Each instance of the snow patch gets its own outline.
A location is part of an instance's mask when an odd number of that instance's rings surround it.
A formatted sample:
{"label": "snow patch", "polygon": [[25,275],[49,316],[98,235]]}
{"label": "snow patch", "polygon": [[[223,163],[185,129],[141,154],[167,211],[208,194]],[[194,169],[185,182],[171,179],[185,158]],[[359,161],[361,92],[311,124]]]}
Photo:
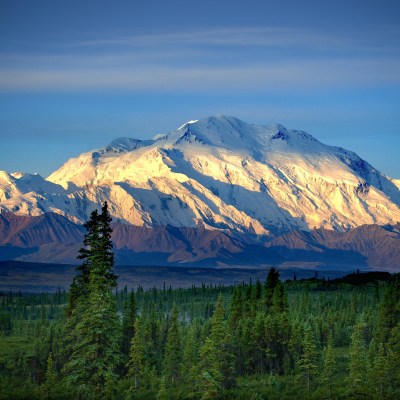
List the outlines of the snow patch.
{"label": "snow patch", "polygon": [[190,120],[179,127],[178,130],[180,130],[186,127],[190,124],[193,124],[199,121],[197,120]]}

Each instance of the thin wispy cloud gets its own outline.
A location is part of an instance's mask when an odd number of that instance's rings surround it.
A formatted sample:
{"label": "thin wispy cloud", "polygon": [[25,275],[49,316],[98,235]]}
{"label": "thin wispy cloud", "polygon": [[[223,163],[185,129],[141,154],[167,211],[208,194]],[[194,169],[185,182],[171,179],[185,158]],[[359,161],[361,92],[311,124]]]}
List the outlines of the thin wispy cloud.
{"label": "thin wispy cloud", "polygon": [[[224,91],[259,91],[271,89],[316,89],[326,87],[338,87],[357,86],[370,87],[378,84],[400,84],[400,60],[359,60],[323,61],[317,60],[292,64],[278,63],[258,66],[224,67],[159,67],[155,66],[144,68],[135,66],[116,68],[101,68],[103,67],[64,69],[60,68],[48,69],[21,69],[3,70],[0,76],[0,88],[8,90],[95,90],[114,89],[121,90],[196,91],[201,92],[213,90]],[[385,69],[384,75],[380,72]]]}
{"label": "thin wispy cloud", "polygon": [[[296,47],[322,51],[332,51],[339,50],[343,51],[360,50],[377,50],[381,51],[392,46],[382,45],[382,35],[387,39],[389,34],[396,41],[400,36],[400,32],[395,31],[376,33],[375,40],[345,36],[338,34],[334,35],[298,29],[283,27],[231,27],[233,28],[212,29],[188,32],[167,33],[150,35],[124,35],[102,38],[101,36],[90,40],[82,40],[68,45],[74,47],[116,46],[133,47],[157,47],[161,46],[176,47],[185,46],[189,47],[198,46],[232,47],[245,46],[280,48]],[[399,49],[399,45],[394,47]]]}
{"label": "thin wispy cloud", "polygon": [[85,40],[59,47],[57,52],[45,54],[0,54],[0,90],[71,91],[87,90],[174,91],[194,92],[283,90],[290,89],[317,89],[361,86],[396,85],[400,84],[400,62],[399,51],[391,44],[378,50],[377,42],[364,42],[357,39],[327,35],[288,28],[231,28],[153,35],[126,36]]}
{"label": "thin wispy cloud", "polygon": [[304,44],[320,47],[322,41],[331,41],[329,38],[316,35],[306,32],[292,29],[274,28],[225,28],[223,29],[217,29],[189,32],[182,32],[152,35],[115,36],[110,38],[99,38],[75,43],[71,46],[95,46],[114,45],[142,47],[167,45],[170,46],[194,46],[198,45],[207,46],[262,46],[273,47],[290,46]]}

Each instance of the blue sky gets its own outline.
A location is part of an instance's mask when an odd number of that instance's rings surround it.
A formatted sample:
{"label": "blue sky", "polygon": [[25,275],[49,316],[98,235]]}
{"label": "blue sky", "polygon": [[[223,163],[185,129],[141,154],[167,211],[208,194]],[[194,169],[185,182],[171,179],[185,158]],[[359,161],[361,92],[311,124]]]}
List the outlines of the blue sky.
{"label": "blue sky", "polygon": [[0,5],[0,170],[36,172],[46,176],[70,157],[103,145],[120,136],[145,138],[174,129],[186,121],[220,113],[236,116],[248,122],[265,124],[279,122],[287,127],[305,130],[324,142],[353,150],[386,174],[400,179],[399,149],[400,145],[400,4],[396,1],[252,1],[128,1],[15,1],[3,0]]}

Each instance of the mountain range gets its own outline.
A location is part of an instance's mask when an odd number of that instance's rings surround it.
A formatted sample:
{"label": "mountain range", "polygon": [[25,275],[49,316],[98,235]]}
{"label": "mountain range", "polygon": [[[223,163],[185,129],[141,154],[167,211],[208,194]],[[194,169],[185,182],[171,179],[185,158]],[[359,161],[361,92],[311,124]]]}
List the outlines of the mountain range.
{"label": "mountain range", "polygon": [[150,141],[119,137],[107,146],[71,159],[45,179],[37,174],[0,171],[0,259],[12,259],[39,262],[76,262],[76,253],[82,241],[83,230],[82,223],[107,199],[114,222],[113,240],[116,248],[117,262],[121,264],[186,265],[210,266],[291,265],[350,267],[395,270],[400,269],[400,181],[386,176],[356,154],[342,148],[325,145],[303,131],[287,129],[280,125],[263,126],[248,124],[233,117],[216,116],[197,121],[190,121],[174,131],[156,136]]}

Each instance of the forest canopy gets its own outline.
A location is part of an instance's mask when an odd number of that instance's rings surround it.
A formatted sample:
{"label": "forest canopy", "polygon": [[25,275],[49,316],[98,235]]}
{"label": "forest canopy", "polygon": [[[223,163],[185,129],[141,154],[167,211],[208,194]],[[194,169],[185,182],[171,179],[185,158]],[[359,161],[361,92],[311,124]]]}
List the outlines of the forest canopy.
{"label": "forest canopy", "polygon": [[280,281],[278,269],[270,269],[266,281],[244,282],[233,286],[205,285],[171,289],[167,283],[163,289],[144,290],[139,286],[135,291],[117,287],[111,238],[111,220],[106,202],[100,212],[94,211],[85,226],[86,233],[79,257],[81,262],[69,292],[59,291],[49,294],[0,293],[0,398],[9,399],[303,399],[395,399],[400,397],[400,276],[366,276],[360,273],[338,281],[320,279]]}

